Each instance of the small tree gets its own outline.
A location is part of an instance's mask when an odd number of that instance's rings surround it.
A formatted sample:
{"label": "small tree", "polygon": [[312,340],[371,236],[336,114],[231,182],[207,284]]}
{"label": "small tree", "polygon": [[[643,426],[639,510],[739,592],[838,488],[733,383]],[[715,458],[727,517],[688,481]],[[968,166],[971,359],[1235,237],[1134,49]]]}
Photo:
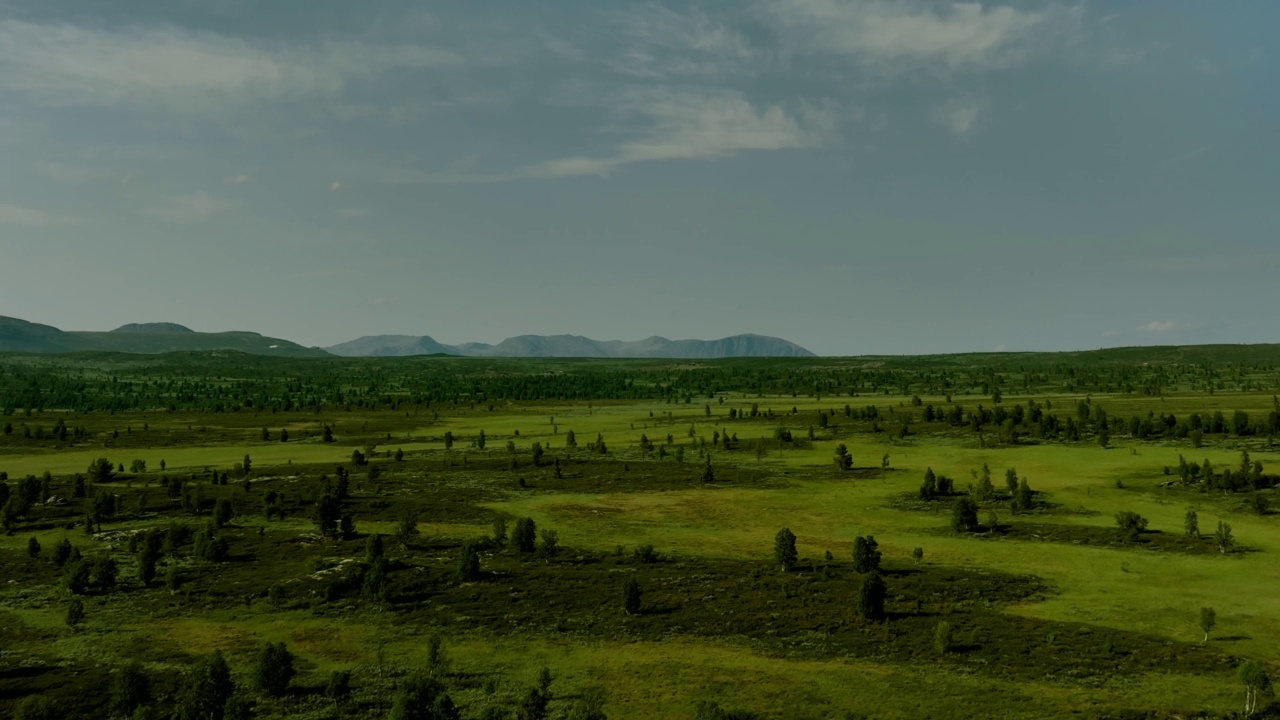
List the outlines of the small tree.
{"label": "small tree", "polygon": [[1239,677],[1245,688],[1245,716],[1251,716],[1259,709],[1259,698],[1261,694],[1269,691],[1271,684],[1269,676],[1264,668],[1254,660],[1248,660],[1241,664],[1239,671]]}
{"label": "small tree", "polygon": [[951,520],[951,528],[957,532],[975,532],[978,527],[978,504],[969,497],[962,497],[954,504]]}
{"label": "small tree", "polygon": [[865,619],[875,621],[883,620],[886,616],[884,606],[887,590],[883,580],[877,572],[871,574],[865,579],[860,588],[857,599],[857,612]]}
{"label": "small tree", "polygon": [[116,673],[112,681],[111,692],[111,706],[117,714],[127,717],[132,716],[136,709],[151,700],[150,680],[140,664],[134,661],[126,664]]}
{"label": "small tree", "polygon": [[544,529],[539,533],[540,541],[538,548],[538,554],[545,559],[550,559],[558,555],[559,551],[558,534],[554,529]]}
{"label": "small tree", "polygon": [[918,564],[922,562],[924,556],[924,552],[922,547],[915,547],[912,552],[912,556],[914,561]]}
{"label": "small tree", "polygon": [[1198,516],[1196,510],[1188,508],[1184,517],[1184,532],[1187,536],[1199,539],[1200,535],[1198,524]]}
{"label": "small tree", "polygon": [[226,499],[217,499],[212,513],[212,517],[215,528],[221,528],[228,524],[234,516],[234,509],[230,500]]}
{"label": "small tree", "polygon": [[187,718],[214,719],[221,718],[234,689],[230,671],[220,650],[215,650],[213,654],[201,662],[194,668],[183,698],[179,704],[179,717]]}
{"label": "small tree", "polygon": [[493,535],[492,540],[495,546],[502,547],[506,545],[507,541],[507,522],[506,518],[501,516],[495,518],[492,525]]}
{"label": "small tree", "polygon": [[462,548],[459,559],[458,572],[459,579],[464,582],[471,582],[480,578],[480,555],[477,546],[473,543],[465,543]]}
{"label": "small tree", "polygon": [[68,604],[65,620],[66,624],[74,630],[84,621],[85,615],[84,603],[78,598],[72,598]]}
{"label": "small tree", "polygon": [[881,561],[881,553],[878,549],[878,544],[872,535],[864,537],[856,537],[853,546],[853,559],[855,572],[863,574],[878,572]]}
{"label": "small tree", "polygon": [[944,620],[939,622],[935,628],[933,643],[935,651],[940,655],[948,653],[952,648],[952,627],[950,623]]}
{"label": "small tree", "polygon": [[381,534],[376,533],[369,535],[366,541],[365,558],[365,563],[371,564],[379,558],[383,557],[385,552],[384,545]]}
{"label": "small tree", "polygon": [[1234,544],[1234,540],[1231,526],[1223,521],[1219,521],[1214,536],[1217,546],[1222,554],[1228,553]]}
{"label": "small tree", "polygon": [[268,643],[258,652],[252,675],[254,686],[259,690],[273,697],[280,697],[286,692],[290,682],[296,674],[294,666],[294,657],[283,643]]}
{"label": "small tree", "polygon": [[1148,520],[1135,512],[1131,511],[1122,511],[1115,514],[1115,522],[1124,534],[1127,540],[1133,542],[1138,540],[1141,533],[1145,531],[1148,525]]}
{"label": "small tree", "polygon": [[1006,470],[1005,476],[1006,488],[1010,496],[1014,495],[1017,491],[1019,487],[1019,479],[1015,468],[1010,468]]}
{"label": "small tree", "polygon": [[41,545],[36,537],[32,535],[29,539],[27,547],[28,556],[33,559],[38,558],[41,552]]}
{"label": "small tree", "polygon": [[327,680],[324,691],[325,697],[337,703],[342,701],[349,697],[351,690],[351,672],[346,670],[332,670]]}
{"label": "small tree", "polygon": [[783,572],[788,572],[794,568],[798,559],[798,555],[796,547],[796,537],[789,528],[784,528],[777,533],[775,538],[774,551],[775,562],[780,566]]}
{"label": "small tree", "polygon": [[624,583],[623,592],[623,607],[625,612],[630,615],[634,615],[640,612],[642,601],[642,590],[639,584],[635,578],[631,577]]}
{"label": "small tree", "polygon": [[1012,507],[1015,512],[1022,511],[1028,511],[1032,509],[1034,505],[1034,494],[1026,478],[1021,478],[1017,489],[1013,496]]}
{"label": "small tree", "polygon": [[1216,625],[1216,611],[1210,607],[1203,607],[1200,609],[1199,622],[1199,626],[1204,635],[1203,642],[1207,643],[1209,638],[1210,633]]}
{"label": "small tree", "polygon": [[445,695],[443,686],[440,682],[425,675],[414,675],[402,681],[393,696],[392,707],[387,720],[435,720],[438,716],[435,711],[436,705],[440,697]]}
{"label": "small tree", "polygon": [[531,518],[522,518],[517,520],[512,532],[512,541],[515,545],[518,551],[522,553],[533,553],[536,549],[536,540],[537,534],[535,521]]}
{"label": "small tree", "polygon": [[936,476],[931,467],[927,468],[921,485],[919,489],[918,496],[920,500],[932,500],[938,495],[937,480]]}

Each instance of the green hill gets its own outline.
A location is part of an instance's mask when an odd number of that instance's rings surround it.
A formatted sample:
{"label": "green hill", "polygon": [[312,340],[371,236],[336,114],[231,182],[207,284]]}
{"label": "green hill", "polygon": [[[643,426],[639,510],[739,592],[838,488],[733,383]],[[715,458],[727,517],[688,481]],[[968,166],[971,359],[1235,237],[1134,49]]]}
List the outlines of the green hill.
{"label": "green hill", "polygon": [[297,357],[323,357],[329,354],[317,348],[308,348],[289,341],[248,332],[200,333],[171,323],[131,324],[111,332],[90,332],[68,331],[11,317],[0,316],[0,352],[57,353],[100,351],[146,354],[224,349],[259,355]]}

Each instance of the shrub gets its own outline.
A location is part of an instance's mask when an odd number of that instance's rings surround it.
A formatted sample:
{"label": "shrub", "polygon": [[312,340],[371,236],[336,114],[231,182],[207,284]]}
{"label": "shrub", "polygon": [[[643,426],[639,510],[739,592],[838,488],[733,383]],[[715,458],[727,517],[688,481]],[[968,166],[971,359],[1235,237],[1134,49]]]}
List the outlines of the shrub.
{"label": "shrub", "polygon": [[1115,514],[1115,522],[1125,535],[1129,541],[1136,541],[1142,532],[1146,530],[1148,524],[1148,520],[1137,513],[1132,511],[1122,511]]}

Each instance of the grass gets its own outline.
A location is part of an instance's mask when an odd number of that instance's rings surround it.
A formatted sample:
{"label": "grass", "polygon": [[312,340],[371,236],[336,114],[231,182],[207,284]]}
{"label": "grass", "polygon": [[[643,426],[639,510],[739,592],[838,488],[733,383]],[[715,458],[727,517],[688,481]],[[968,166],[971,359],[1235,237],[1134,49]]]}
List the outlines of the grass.
{"label": "grass", "polygon": [[[878,718],[1119,715],[1126,711],[1227,713],[1240,705],[1230,657],[1280,662],[1280,575],[1268,570],[1280,545],[1277,516],[1252,513],[1234,498],[1159,487],[1180,455],[1233,468],[1243,445],[1272,472],[1280,456],[1263,442],[1216,438],[1205,449],[1174,442],[1137,443],[1122,436],[1107,450],[1092,442],[985,447],[971,433],[941,428],[890,441],[887,433],[850,432],[841,416],[803,449],[711,451],[719,483],[699,483],[702,465],[687,430],[705,439],[722,427],[750,442],[784,425],[803,435],[820,408],[842,408],[848,399],[732,396],[708,418],[701,403],[546,403],[458,409],[429,423],[420,415],[369,412],[342,419],[338,443],[257,441],[261,417],[203,416],[214,442],[182,434],[186,419],[94,417],[92,423],[148,425],[168,446],[40,447],[12,444],[0,449],[0,467],[12,477],[51,471],[60,483],[101,455],[123,463],[142,457],[152,472],[110,484],[129,498],[145,489],[163,513],[109,524],[108,530],[148,528],[175,516],[156,488],[161,457],[172,475],[232,466],[249,453],[259,480],[246,498],[234,480],[205,497],[234,497],[239,517],[228,533],[236,560],[218,568],[190,564],[188,586],[177,594],[129,585],[108,598],[90,597],[86,628],[68,632],[56,572],[23,557],[33,534],[48,551],[63,536],[94,552],[123,552],[60,524],[78,520],[79,510],[0,539],[0,563],[15,581],[0,589],[0,626],[6,627],[0,663],[0,710],[33,690],[62,693],[104,681],[105,669],[136,656],[155,669],[184,667],[193,657],[221,647],[241,674],[262,641],[284,641],[301,659],[300,687],[317,688],[330,669],[355,668],[361,687],[355,706],[375,715],[397,673],[422,661],[426,636],[441,630],[448,634],[458,701],[472,718],[487,704],[516,696],[545,664],[553,669],[561,708],[587,685],[608,687],[610,716],[642,718],[685,716],[703,698],[777,717],[827,718],[855,710]],[[854,536],[874,534],[890,568],[913,569],[911,550],[924,548],[923,576],[984,571],[989,576],[1037,576],[1044,589],[951,617],[960,633],[983,627],[991,650],[941,660],[927,656],[934,619],[907,615],[893,622],[898,639],[878,639],[847,619],[857,578],[817,579],[802,612],[778,596],[772,574],[751,576],[769,564],[773,535],[783,526],[796,532],[802,564],[821,563],[826,551],[847,566]],[[417,509],[422,536],[396,572],[400,600],[380,611],[346,599],[310,606],[316,558],[361,557],[363,542],[311,543],[308,493],[355,449],[377,443],[379,452],[402,447],[407,461],[374,460],[385,473],[376,481],[354,471],[358,530],[391,534],[403,508]],[[1018,533],[977,538],[948,532],[949,512],[906,508],[895,500],[915,491],[927,467],[954,477],[962,489],[986,462],[998,487],[1011,466],[1060,511],[1019,516],[1001,502],[990,507]],[[449,580],[461,540],[486,534],[497,514],[530,518],[557,531],[569,557],[545,567],[503,555],[485,560],[488,579],[469,587]],[[1246,553],[1185,553],[1156,544],[1076,543],[1081,538],[1112,536],[1116,511],[1138,511],[1163,535],[1180,536],[1186,508],[1196,506],[1206,535],[1220,518],[1230,523]],[[1165,397],[1092,397],[1116,414],[1271,408],[1271,394],[1182,394]],[[615,613],[610,568],[641,572],[670,613],[631,620]],[[1083,674],[1106,637],[1159,662]],[[310,691],[262,706],[266,717],[338,717]],[[635,446],[642,432],[658,444],[670,433],[687,448],[685,465],[642,457]],[[677,561],[637,569],[613,552],[645,543]],[[527,450],[535,440],[565,459],[563,479],[529,464]],[[260,497],[274,487],[288,496],[287,520],[266,522]],[[1219,625],[1207,648],[1199,648],[1198,608],[1215,607]],[[729,420],[726,412],[755,404],[785,414],[765,421]],[[839,442],[855,457],[855,472],[838,475],[830,461]],[[901,583],[892,609],[937,596]],[[264,591],[278,582],[288,588],[288,608],[271,610]],[[804,644],[806,617],[822,623],[822,652]],[[907,407],[908,397],[854,398],[855,406]],[[1062,646],[1018,661],[996,648]],[[704,622],[711,607],[719,618],[747,612],[742,629]],[[595,458],[583,447],[601,433],[610,455]],[[516,442],[521,468],[509,471],[506,441]],[[696,582],[707,584],[721,600],[698,601]],[[467,447],[481,429],[489,436],[487,451]],[[529,596],[518,611],[510,600],[514,586]],[[1054,408],[1074,406],[1074,396],[1052,396]],[[568,429],[576,431],[579,449],[563,448]],[[443,450],[445,430],[459,438],[450,454]]]}

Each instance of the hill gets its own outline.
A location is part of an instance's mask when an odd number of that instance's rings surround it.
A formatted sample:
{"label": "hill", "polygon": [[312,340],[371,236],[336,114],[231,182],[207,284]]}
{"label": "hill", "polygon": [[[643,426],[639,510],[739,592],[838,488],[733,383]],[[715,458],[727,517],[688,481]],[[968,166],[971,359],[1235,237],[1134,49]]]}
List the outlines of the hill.
{"label": "hill", "polygon": [[293,342],[249,332],[200,333],[173,323],[128,324],[109,332],[90,332],[64,331],[54,327],[0,315],[0,352],[55,353],[102,351],[147,354],[224,349],[259,355],[301,357],[322,357],[328,355],[321,349],[304,347]]}
{"label": "hill", "polygon": [[671,340],[656,336],[636,341],[600,341],[576,335],[557,335],[551,336],[525,335],[509,338],[495,345],[474,342],[451,346],[440,343],[429,336],[384,335],[363,337],[326,348],[330,354],[352,357],[379,357],[420,355],[441,353],[469,357],[544,357],[625,358],[685,358],[704,359],[734,357],[815,357],[813,353],[791,342],[778,338],[746,334],[715,340]]}

